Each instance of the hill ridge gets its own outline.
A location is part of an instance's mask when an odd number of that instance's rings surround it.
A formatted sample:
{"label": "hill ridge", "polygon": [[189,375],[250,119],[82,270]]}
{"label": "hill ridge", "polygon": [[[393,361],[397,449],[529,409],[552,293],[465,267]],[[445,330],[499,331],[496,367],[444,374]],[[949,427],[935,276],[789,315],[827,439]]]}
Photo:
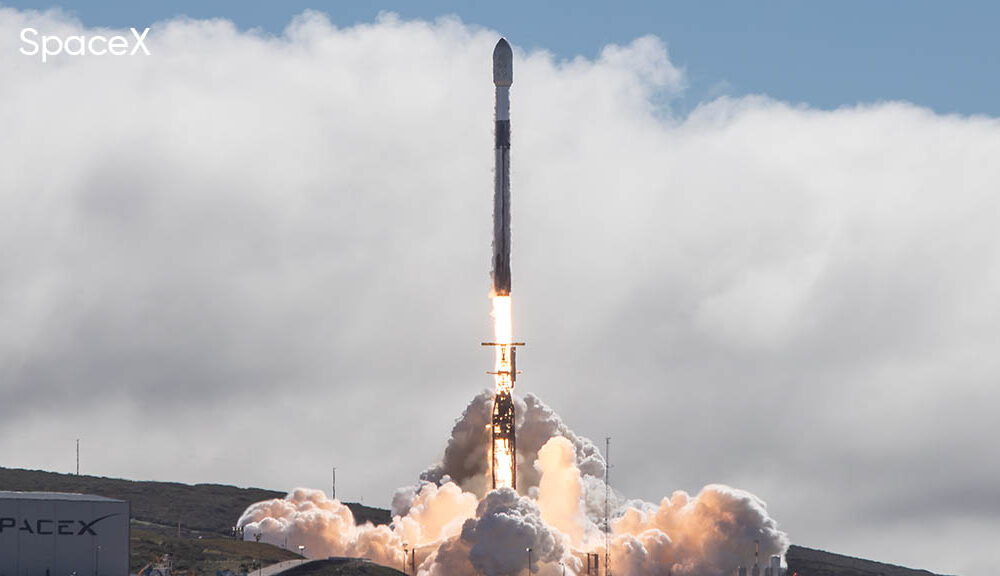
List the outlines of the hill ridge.
{"label": "hill ridge", "polygon": [[[187,484],[178,482],[142,481],[97,476],[68,474],[39,470],[0,467],[0,491],[39,491],[84,493],[129,500],[133,520],[166,526],[180,526],[184,531],[229,536],[238,519],[248,506],[260,501],[286,497],[286,492],[257,488],[246,488],[214,483]],[[388,511],[355,503],[345,502],[359,523],[386,524],[392,520]]]}
{"label": "hill ridge", "polygon": [[[264,500],[284,497],[287,493],[259,488],[246,488],[214,483],[187,484],[178,482],[140,481],[96,476],[67,474],[47,471],[0,467],[0,490],[35,491],[62,491],[79,492],[130,500],[133,523],[142,524],[160,534],[175,530],[186,537],[230,537],[237,519],[249,505]],[[842,555],[792,544],[785,556],[790,574],[797,572],[799,576],[943,576],[927,571]],[[357,523],[388,524],[391,520],[390,511],[355,503],[345,503],[352,511]]]}

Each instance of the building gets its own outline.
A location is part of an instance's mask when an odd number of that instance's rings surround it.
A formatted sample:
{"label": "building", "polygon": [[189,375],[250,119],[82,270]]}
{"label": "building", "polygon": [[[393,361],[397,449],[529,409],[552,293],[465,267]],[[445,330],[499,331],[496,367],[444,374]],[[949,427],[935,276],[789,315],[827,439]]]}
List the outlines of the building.
{"label": "building", "polygon": [[129,502],[89,495],[37,492],[0,492],[0,576],[129,576]]}
{"label": "building", "polygon": [[783,572],[781,566],[781,557],[777,555],[772,555],[770,558],[770,570],[771,576],[782,576]]}

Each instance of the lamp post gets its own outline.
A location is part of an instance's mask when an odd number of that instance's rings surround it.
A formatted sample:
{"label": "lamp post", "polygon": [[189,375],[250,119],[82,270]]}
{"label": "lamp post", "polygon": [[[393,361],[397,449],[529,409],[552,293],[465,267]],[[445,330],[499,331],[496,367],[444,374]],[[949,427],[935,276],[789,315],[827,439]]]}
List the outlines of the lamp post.
{"label": "lamp post", "polygon": [[304,563],[305,558],[304,553],[306,548],[307,547],[303,545],[299,545],[298,548],[300,556],[302,556],[302,561],[301,559],[300,564]]}
{"label": "lamp post", "polygon": [[532,571],[531,570],[531,556],[532,548],[528,547],[526,549],[528,560],[527,570],[527,574],[530,575]]}
{"label": "lamp post", "polygon": [[[261,576],[262,570],[262,562],[260,558],[260,552],[259,547],[255,547],[255,554],[257,557],[258,576]],[[258,545],[262,537],[262,533],[258,530],[258,532],[254,536],[254,540]]]}
{"label": "lamp post", "polygon": [[406,574],[407,572],[406,563],[407,565],[408,551],[408,543],[404,541],[403,546],[404,553],[403,564],[403,573]]}

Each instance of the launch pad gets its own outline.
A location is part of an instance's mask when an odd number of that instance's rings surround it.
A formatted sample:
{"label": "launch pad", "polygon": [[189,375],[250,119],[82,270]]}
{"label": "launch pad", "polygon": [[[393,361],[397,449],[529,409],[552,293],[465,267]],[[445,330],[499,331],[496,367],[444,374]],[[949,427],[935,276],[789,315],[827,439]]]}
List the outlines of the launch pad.
{"label": "launch pad", "polygon": [[491,421],[491,466],[492,488],[505,487],[516,488],[516,452],[515,411],[512,394],[518,372],[516,368],[516,346],[524,346],[523,342],[500,343],[494,342],[483,342],[483,346],[497,346],[497,370],[488,372],[497,378],[497,390],[494,396]]}
{"label": "launch pad", "polygon": [[515,415],[513,402],[511,394],[506,392],[495,395],[492,414],[491,432],[492,436],[492,485],[494,489],[505,486],[516,489],[516,450]]}

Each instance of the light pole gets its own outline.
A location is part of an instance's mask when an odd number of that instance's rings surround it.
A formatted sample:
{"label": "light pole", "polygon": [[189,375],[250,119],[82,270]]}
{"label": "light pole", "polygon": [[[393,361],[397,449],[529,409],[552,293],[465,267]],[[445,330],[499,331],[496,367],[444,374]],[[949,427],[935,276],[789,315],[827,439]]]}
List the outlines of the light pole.
{"label": "light pole", "polygon": [[527,574],[530,575],[532,571],[531,570],[531,556],[532,548],[528,547],[526,549],[528,560],[527,570]]}
{"label": "light pole", "polygon": [[298,548],[300,556],[302,556],[302,560],[301,560],[300,564],[304,563],[305,558],[304,553],[306,548],[307,547],[303,545],[299,545]]}
{"label": "light pole", "polygon": [[403,563],[403,573],[406,574],[407,572],[406,563],[407,565],[408,551],[408,543],[404,542],[403,545],[404,554]]}
{"label": "light pole", "polygon": [[[259,545],[258,547],[255,547],[255,553],[257,557],[258,576],[261,576],[262,568],[262,562],[260,558],[259,559],[260,553]],[[258,529],[258,531],[254,536],[255,541],[258,545],[262,537],[262,533]]]}

